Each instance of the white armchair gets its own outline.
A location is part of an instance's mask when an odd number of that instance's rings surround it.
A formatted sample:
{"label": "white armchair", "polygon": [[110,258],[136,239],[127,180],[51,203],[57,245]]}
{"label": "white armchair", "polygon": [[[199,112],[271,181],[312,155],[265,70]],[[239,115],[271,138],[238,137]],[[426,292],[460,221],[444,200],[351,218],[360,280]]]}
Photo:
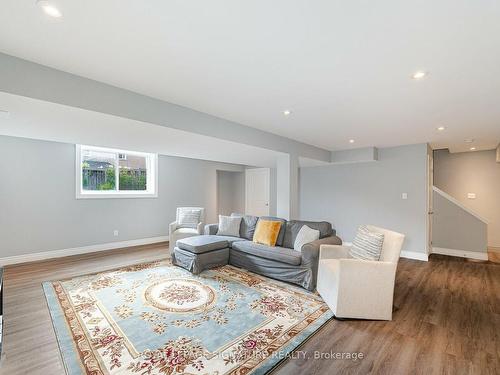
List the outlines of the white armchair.
{"label": "white armchair", "polygon": [[[204,227],[205,221],[205,209],[200,207],[178,207],[176,213],[176,221],[170,223],[169,228],[169,251],[171,256],[177,240],[203,234]],[[185,214],[197,216],[199,218],[196,223],[194,222],[185,223],[183,219]]]}
{"label": "white armchair", "polygon": [[370,261],[351,258],[349,254],[349,247],[340,245],[321,245],[320,252],[317,287],[319,293],[331,309],[337,318],[354,318],[380,320],[392,320],[393,299],[396,269],[405,235],[373,226],[367,226],[371,232],[384,233],[384,240],[379,261]]}

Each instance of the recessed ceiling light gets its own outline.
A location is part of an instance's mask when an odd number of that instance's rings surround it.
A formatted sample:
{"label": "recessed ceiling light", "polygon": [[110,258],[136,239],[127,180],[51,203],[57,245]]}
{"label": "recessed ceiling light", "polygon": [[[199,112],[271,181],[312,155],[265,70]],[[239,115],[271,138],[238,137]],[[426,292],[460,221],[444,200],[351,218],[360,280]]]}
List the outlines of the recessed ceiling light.
{"label": "recessed ceiling light", "polygon": [[446,128],[447,127],[441,126],[436,129],[439,131],[444,131]]}
{"label": "recessed ceiling light", "polygon": [[475,151],[476,149],[476,147],[472,147],[471,146],[470,151]]}
{"label": "recessed ceiling light", "polygon": [[62,14],[59,9],[48,1],[46,0],[37,0],[37,5],[42,8],[43,11],[48,15],[55,18],[59,18],[63,15]]}
{"label": "recessed ceiling light", "polygon": [[285,116],[289,116],[291,113],[291,111],[289,110],[284,110],[283,113]]}
{"label": "recessed ceiling light", "polygon": [[473,143],[474,141],[474,139],[465,139],[464,142],[467,143]]}
{"label": "recessed ceiling light", "polygon": [[428,75],[428,73],[424,71],[418,71],[416,72],[412,75],[412,77],[413,79],[418,80],[422,79]]}
{"label": "recessed ceiling light", "polygon": [[349,142],[350,144],[351,142],[351,144],[355,142],[355,140],[354,139],[350,139]]}

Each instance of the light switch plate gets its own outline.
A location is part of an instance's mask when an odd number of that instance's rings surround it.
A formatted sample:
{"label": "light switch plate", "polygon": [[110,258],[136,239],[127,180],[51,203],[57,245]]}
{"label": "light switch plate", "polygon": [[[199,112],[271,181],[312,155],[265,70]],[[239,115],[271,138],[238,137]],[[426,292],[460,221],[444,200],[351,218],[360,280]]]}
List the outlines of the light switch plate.
{"label": "light switch plate", "polygon": [[467,196],[468,199],[476,199],[476,193],[468,193]]}
{"label": "light switch plate", "polygon": [[401,196],[402,199],[404,200],[408,199],[408,193],[402,193]]}

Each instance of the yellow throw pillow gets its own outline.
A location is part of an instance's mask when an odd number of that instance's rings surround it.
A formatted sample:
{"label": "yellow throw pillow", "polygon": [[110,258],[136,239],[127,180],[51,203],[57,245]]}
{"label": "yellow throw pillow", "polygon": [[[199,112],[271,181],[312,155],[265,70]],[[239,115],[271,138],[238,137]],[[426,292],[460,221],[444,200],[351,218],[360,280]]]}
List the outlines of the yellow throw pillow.
{"label": "yellow throw pillow", "polygon": [[270,246],[275,246],[281,227],[281,222],[277,221],[263,220],[258,220],[256,228],[253,239],[253,242]]}

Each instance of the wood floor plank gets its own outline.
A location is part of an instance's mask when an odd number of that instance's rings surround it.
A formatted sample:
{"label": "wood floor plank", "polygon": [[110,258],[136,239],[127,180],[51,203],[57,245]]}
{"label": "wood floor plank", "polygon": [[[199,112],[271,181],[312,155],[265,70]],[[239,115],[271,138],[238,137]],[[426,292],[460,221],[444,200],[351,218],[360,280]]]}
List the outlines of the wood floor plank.
{"label": "wood floor plank", "polygon": [[[298,349],[306,355],[286,360],[273,371],[273,375],[304,374],[475,374],[500,374],[500,264],[469,262],[462,259],[433,255],[428,262],[401,259],[398,267],[394,303],[394,316],[392,322],[353,320],[342,321],[332,320]],[[0,365],[0,374],[63,375],[64,369],[57,342],[41,285],[42,281],[55,280],[166,258],[168,245],[159,244],[63,258],[7,267],[4,276],[4,310],[5,316],[3,356]],[[358,360],[321,358],[313,359],[318,355],[332,353],[363,353],[364,357]]]}

